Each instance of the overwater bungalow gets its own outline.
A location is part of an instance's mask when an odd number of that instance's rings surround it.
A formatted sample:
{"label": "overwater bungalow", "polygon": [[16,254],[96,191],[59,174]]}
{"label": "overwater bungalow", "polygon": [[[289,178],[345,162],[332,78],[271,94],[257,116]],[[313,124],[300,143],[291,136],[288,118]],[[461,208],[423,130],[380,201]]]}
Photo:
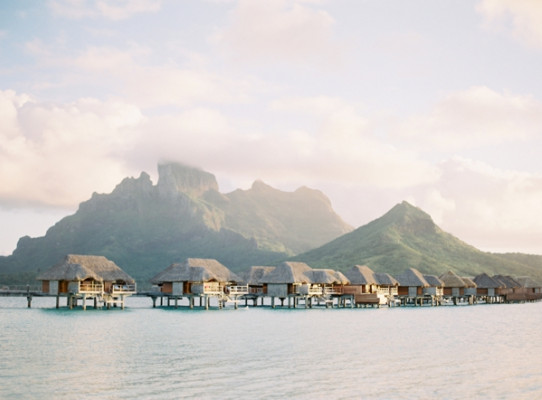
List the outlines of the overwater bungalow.
{"label": "overwater bungalow", "polygon": [[[351,301],[351,305],[353,299],[351,295],[346,295],[344,292],[344,287],[350,283],[347,277],[341,272],[330,269],[313,269],[305,273],[311,280],[312,285],[312,289],[321,288],[321,293],[320,298],[325,301],[326,307],[330,305],[333,307],[334,299],[338,299],[338,306],[344,305],[347,299]],[[309,302],[313,301],[309,298]]]}
{"label": "overwater bungalow", "polygon": [[532,301],[542,299],[542,285],[530,277],[524,276],[516,278],[516,281],[521,285],[524,290],[526,299],[528,301]]}
{"label": "overwater bungalow", "polygon": [[380,293],[387,296],[394,297],[398,295],[398,290],[399,282],[391,275],[387,273],[381,273],[375,272],[374,274],[377,281],[378,289]]}
{"label": "overwater bungalow", "polygon": [[493,279],[500,283],[501,285],[499,289],[497,289],[497,294],[500,295],[505,302],[514,301],[519,301],[523,300],[522,296],[523,294],[523,290],[520,283],[516,281],[513,277],[509,276],[501,275],[494,275]]}
{"label": "overwater bungalow", "polygon": [[389,274],[383,273],[375,273],[372,269],[365,265],[356,265],[345,272],[346,277],[350,280],[350,284],[344,288],[344,292],[350,294],[354,295],[356,305],[378,305],[389,304],[398,293],[399,282]]}
{"label": "overwater bungalow", "polygon": [[399,283],[398,290],[398,296],[407,296],[413,298],[419,296],[423,296],[423,289],[431,286],[427,281],[422,273],[416,269],[412,268],[409,268],[402,273],[395,276],[395,277]]}
{"label": "overwater bungalow", "polygon": [[309,273],[313,269],[305,263],[301,262],[294,262],[288,261],[277,265],[274,269],[263,275],[260,280],[261,284],[267,286],[267,296],[271,297],[271,304],[274,309],[275,305],[275,298],[280,299],[282,307],[284,304],[284,300],[288,299],[288,306],[289,308],[293,299],[293,307],[296,307],[300,299],[304,300],[307,307],[307,301],[310,297],[322,295],[322,289],[318,285],[312,286],[312,277]]}
{"label": "overwater bungalow", "polygon": [[339,295],[343,293],[344,286],[350,283],[349,279],[341,272],[330,269],[313,269],[310,271],[306,272],[306,275],[311,278],[311,282],[313,286],[316,285],[321,286],[323,295]]}
{"label": "overwater bungalow", "polygon": [[433,296],[436,300],[440,300],[444,295],[444,282],[438,277],[436,275],[424,274],[424,278],[430,286],[426,287],[422,290],[424,296]]}
{"label": "overwater bungalow", "polygon": [[454,304],[456,304],[461,301],[467,301],[471,304],[473,304],[476,298],[476,284],[470,279],[461,277],[451,270],[438,277],[443,281],[444,289],[444,297],[452,300]]}
{"label": "overwater bungalow", "polygon": [[373,270],[365,265],[355,265],[344,273],[350,282],[345,289],[350,293],[354,294],[373,293],[377,293],[378,281]]}
{"label": "overwater bungalow", "polygon": [[465,292],[466,284],[462,278],[451,270],[439,276],[439,279],[443,282],[444,292],[444,296],[448,298],[459,298],[464,296]]}
{"label": "overwater bungalow", "polygon": [[466,286],[464,289],[464,294],[467,296],[471,296],[474,298],[476,298],[477,287],[475,282],[469,277],[461,277],[461,278],[464,282]]}
{"label": "overwater bungalow", "polygon": [[[178,305],[178,301],[184,297],[188,298],[190,307],[194,307],[194,299],[199,299],[199,305],[208,309],[212,296],[218,300],[219,307],[223,306],[224,302],[233,299],[237,301],[239,297],[248,293],[248,286],[242,287],[236,285],[243,280],[215,259],[188,258],[183,263],[174,263],[151,279],[151,283],[159,287],[162,299],[166,297],[168,304],[173,300],[176,308]],[[153,299],[153,306],[155,306],[156,296]]]}
{"label": "overwater bungalow", "polygon": [[76,306],[79,299],[83,301],[82,306],[86,310],[86,299],[93,299],[95,308],[101,303],[108,306],[120,304],[123,308],[125,298],[136,292],[135,280],[113,262],[102,256],[69,254],[60,262],[41,274],[36,279],[42,281],[42,290],[44,294],[57,296],[57,307],[58,309],[60,296],[67,297],[70,309]]}
{"label": "overwater bungalow", "polygon": [[240,275],[244,285],[245,284],[248,285],[248,294],[244,297],[247,302],[249,298],[253,300],[253,305],[256,306],[257,304],[257,300],[261,299],[262,306],[264,298],[267,294],[267,284],[262,282],[262,278],[276,268],[273,266],[252,266],[249,270],[244,273]]}
{"label": "overwater bungalow", "polygon": [[505,286],[502,283],[494,279],[487,274],[486,273],[482,273],[473,278],[473,281],[476,285],[476,295],[477,299],[490,303],[496,302],[500,301],[500,295],[497,291]]}
{"label": "overwater bungalow", "polygon": [[531,301],[540,299],[542,295],[536,293],[537,290],[540,291],[540,285],[536,283],[533,279],[529,277],[513,278],[509,276],[498,275],[493,278],[501,283],[506,287],[500,291],[504,296],[504,300],[508,302],[520,302]]}

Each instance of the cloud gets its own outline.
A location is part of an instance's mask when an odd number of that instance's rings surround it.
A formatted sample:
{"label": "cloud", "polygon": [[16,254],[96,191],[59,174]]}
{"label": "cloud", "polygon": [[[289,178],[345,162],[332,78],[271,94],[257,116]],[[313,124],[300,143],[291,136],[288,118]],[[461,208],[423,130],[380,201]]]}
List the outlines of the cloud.
{"label": "cloud", "polygon": [[48,4],[50,9],[54,15],[71,19],[76,19],[101,17],[113,20],[120,20],[127,19],[138,13],[158,12],[161,7],[161,1],[157,0],[63,0],[51,0]]}
{"label": "cloud", "polygon": [[542,176],[518,171],[500,169],[479,161],[456,156],[439,163],[438,167],[441,171],[441,180],[430,186],[410,189],[413,202],[433,216],[434,220],[445,230],[451,232],[463,240],[483,249],[498,251],[540,251],[540,244],[539,240],[542,235],[542,220],[537,218],[542,202]]}
{"label": "cloud", "polygon": [[509,31],[515,38],[532,47],[542,48],[542,4],[536,0],[483,0],[478,4],[477,9],[484,17],[488,26],[492,27],[496,27],[505,31]]}
{"label": "cloud", "polygon": [[284,61],[298,63],[318,61],[328,63],[339,56],[339,52],[333,40],[333,26],[335,22],[331,15],[325,11],[314,7],[316,2],[278,0],[274,1],[262,1],[240,0],[231,14],[231,24],[213,37],[212,41],[221,46],[225,46],[234,53],[236,58],[240,57],[242,61]]}
{"label": "cloud", "polygon": [[34,56],[44,71],[61,68],[63,73],[42,80],[40,86],[49,89],[71,87],[71,91],[84,84],[84,90],[95,87],[105,88],[105,96],[121,96],[126,101],[137,105],[141,108],[167,106],[194,106],[199,103],[224,104],[237,104],[251,101],[252,93],[257,88],[266,91],[268,86],[260,81],[249,77],[233,78],[209,71],[203,68],[189,68],[170,63],[159,65],[153,64],[154,53],[150,48],[133,44],[121,50],[111,46],[90,46],[75,54],[61,54],[52,46],[43,45],[41,39],[35,39],[26,43],[26,50]]}
{"label": "cloud", "polygon": [[81,99],[70,104],[58,105],[38,102],[25,95],[18,95],[11,91],[2,91],[0,95],[0,124],[3,128],[0,132],[0,156],[2,160],[0,198],[1,204],[37,204],[55,206],[70,207],[87,198],[94,191],[110,191],[127,173],[121,160],[133,142],[134,128],[145,120],[138,109],[125,103],[112,101],[104,102],[93,99]]}
{"label": "cloud", "polygon": [[522,96],[496,92],[486,87],[480,86],[471,88],[465,91],[453,93],[437,103],[430,113],[409,118],[399,127],[400,137],[416,142],[420,147],[432,150],[437,149],[451,151],[461,149],[467,149],[528,139],[540,135],[542,127],[542,103],[529,96]]}
{"label": "cloud", "polygon": [[82,71],[86,74],[91,73],[97,81],[114,78],[118,93],[123,93],[125,99],[142,107],[154,107],[166,105],[187,106],[193,106],[198,103],[229,104],[243,103],[249,101],[252,88],[258,84],[249,78],[238,79],[230,78],[202,69],[192,69],[174,65],[153,65],[149,63],[152,58],[152,50],[139,46],[133,46],[125,51],[110,47],[90,47],[71,60],[71,64],[75,71]]}
{"label": "cloud", "polygon": [[[438,171],[413,153],[386,143],[373,134],[370,121],[355,107],[337,98],[285,98],[272,103],[265,120],[283,122],[266,125],[264,121],[259,125],[224,114],[217,110],[206,108],[189,108],[179,114],[153,118],[146,126],[139,154],[166,155],[168,159],[182,161],[201,166],[218,174],[222,173],[244,182],[259,178],[274,185],[282,187],[301,184],[316,185],[327,182],[337,184],[374,186],[380,188],[395,188],[429,183],[438,179]],[[293,113],[295,120],[302,114],[314,125],[307,129],[303,120],[299,128],[292,126],[290,118]]]}

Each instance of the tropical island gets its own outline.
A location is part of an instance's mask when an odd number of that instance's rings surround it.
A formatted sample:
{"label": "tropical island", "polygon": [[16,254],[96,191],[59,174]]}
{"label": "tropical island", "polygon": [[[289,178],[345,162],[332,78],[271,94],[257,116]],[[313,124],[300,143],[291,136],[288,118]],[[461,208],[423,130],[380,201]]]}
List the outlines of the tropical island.
{"label": "tropical island", "polygon": [[484,273],[493,276],[529,277],[535,281],[542,281],[542,256],[515,253],[503,254],[483,252],[440,229],[424,211],[404,201],[399,203],[384,215],[365,225],[355,229],[343,221],[334,211],[328,198],[320,191],[302,187],[293,192],[283,192],[257,180],[249,190],[238,190],[225,194],[219,192],[215,177],[207,172],[175,163],[159,164],[159,179],[155,185],[145,171],[137,178],[126,178],[109,194],[95,194],[80,205],[76,213],[64,218],[51,227],[43,237],[22,237],[12,255],[0,257],[0,285],[32,284],[38,276],[69,254],[104,256],[118,265],[138,282],[140,289],[151,289],[151,279],[167,266],[193,258],[215,260],[237,274],[249,273],[253,266],[277,266],[284,262],[302,262],[316,269],[331,269],[344,274],[354,266],[366,266],[376,273],[398,275],[411,268],[425,274],[438,276],[450,272],[462,277],[474,277]]}

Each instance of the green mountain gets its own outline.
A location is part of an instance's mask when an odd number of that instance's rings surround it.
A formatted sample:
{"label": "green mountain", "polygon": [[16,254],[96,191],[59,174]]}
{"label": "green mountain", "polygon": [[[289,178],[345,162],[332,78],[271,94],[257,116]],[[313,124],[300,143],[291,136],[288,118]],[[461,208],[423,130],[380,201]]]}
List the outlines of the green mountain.
{"label": "green mountain", "polygon": [[381,217],[320,247],[299,255],[293,259],[305,262],[316,268],[331,268],[344,271],[355,265],[367,265],[376,272],[399,273],[412,266],[424,273],[439,275],[450,270],[464,276],[474,276],[480,273],[516,275],[517,276],[527,275],[542,281],[542,256],[513,255],[495,254],[483,252],[451,235],[443,231],[436,225],[428,214],[406,202],[402,202]]}
{"label": "green mountain", "polygon": [[139,178],[126,178],[109,194],[93,194],[92,198],[82,203],[75,214],[64,218],[48,230],[45,236],[36,238],[22,237],[12,255],[0,258],[0,282],[18,281],[25,283],[31,281],[38,271],[52,266],[68,254],[92,254],[103,255],[114,261],[136,279],[144,281],[172,263],[191,257],[215,258],[234,271],[239,271],[251,265],[272,264],[280,260],[323,244],[351,230],[332,209],[329,200],[319,191],[303,187],[292,193],[281,192],[258,181],[247,191],[238,190],[228,194],[219,193],[215,177],[211,173],[177,164],[164,164],[158,166],[159,180],[154,186],[149,175],[143,172]]}

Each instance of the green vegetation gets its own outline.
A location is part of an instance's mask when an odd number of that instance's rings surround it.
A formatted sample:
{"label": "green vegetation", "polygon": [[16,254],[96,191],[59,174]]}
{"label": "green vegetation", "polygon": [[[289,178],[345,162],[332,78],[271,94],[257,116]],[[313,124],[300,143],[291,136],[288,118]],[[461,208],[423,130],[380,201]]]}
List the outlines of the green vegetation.
{"label": "green vegetation", "polygon": [[191,257],[214,258],[238,273],[253,265],[275,265],[283,260],[303,261],[315,268],[331,268],[343,271],[353,266],[366,264],[375,271],[397,274],[412,266],[425,273],[438,274],[451,270],[463,276],[473,276],[483,272],[494,274],[526,275],[542,281],[542,256],[518,254],[494,254],[482,252],[440,229],[425,212],[405,202],[397,205],[383,216],[353,231],[333,211],[328,199],[319,191],[303,187],[292,193],[282,192],[257,181],[248,191],[238,190],[228,194],[220,194],[212,174],[173,164],[167,164],[159,167],[160,179],[155,187],[145,172],[138,179],[128,178],[119,184],[111,194],[94,194],[91,199],[81,204],[76,213],[63,219],[49,229],[44,237],[34,238],[22,237],[13,255],[0,258],[0,283],[30,283],[38,272],[56,264],[67,254],[102,255],[112,260],[142,284],[172,263]]}
{"label": "green vegetation", "polygon": [[91,199],[81,204],[76,213],[63,219],[49,229],[44,237],[34,238],[24,237],[20,239],[16,251],[9,257],[0,257],[0,283],[12,283],[56,264],[67,254],[81,254],[102,255],[112,260],[137,280],[144,282],[172,263],[182,261],[188,257],[215,258],[236,273],[252,265],[272,265],[293,254],[316,247],[351,230],[332,210],[326,197],[318,191],[301,189],[293,193],[285,193],[259,183],[251,190],[234,192],[228,195],[220,194],[214,176],[206,172],[174,164],[159,166],[160,180],[155,187],[145,172],[138,179],[126,178],[109,194],[94,194]]}
{"label": "green vegetation", "polygon": [[303,261],[316,268],[329,267],[344,271],[355,265],[367,265],[375,271],[380,272],[399,273],[410,267],[416,268],[424,273],[439,275],[449,270],[464,276],[474,276],[483,272],[491,274],[527,275],[542,281],[542,256],[531,256],[515,254],[502,255],[483,252],[467,244],[436,226],[429,215],[406,202],[397,205],[382,217],[325,245],[297,256],[294,260]]}

